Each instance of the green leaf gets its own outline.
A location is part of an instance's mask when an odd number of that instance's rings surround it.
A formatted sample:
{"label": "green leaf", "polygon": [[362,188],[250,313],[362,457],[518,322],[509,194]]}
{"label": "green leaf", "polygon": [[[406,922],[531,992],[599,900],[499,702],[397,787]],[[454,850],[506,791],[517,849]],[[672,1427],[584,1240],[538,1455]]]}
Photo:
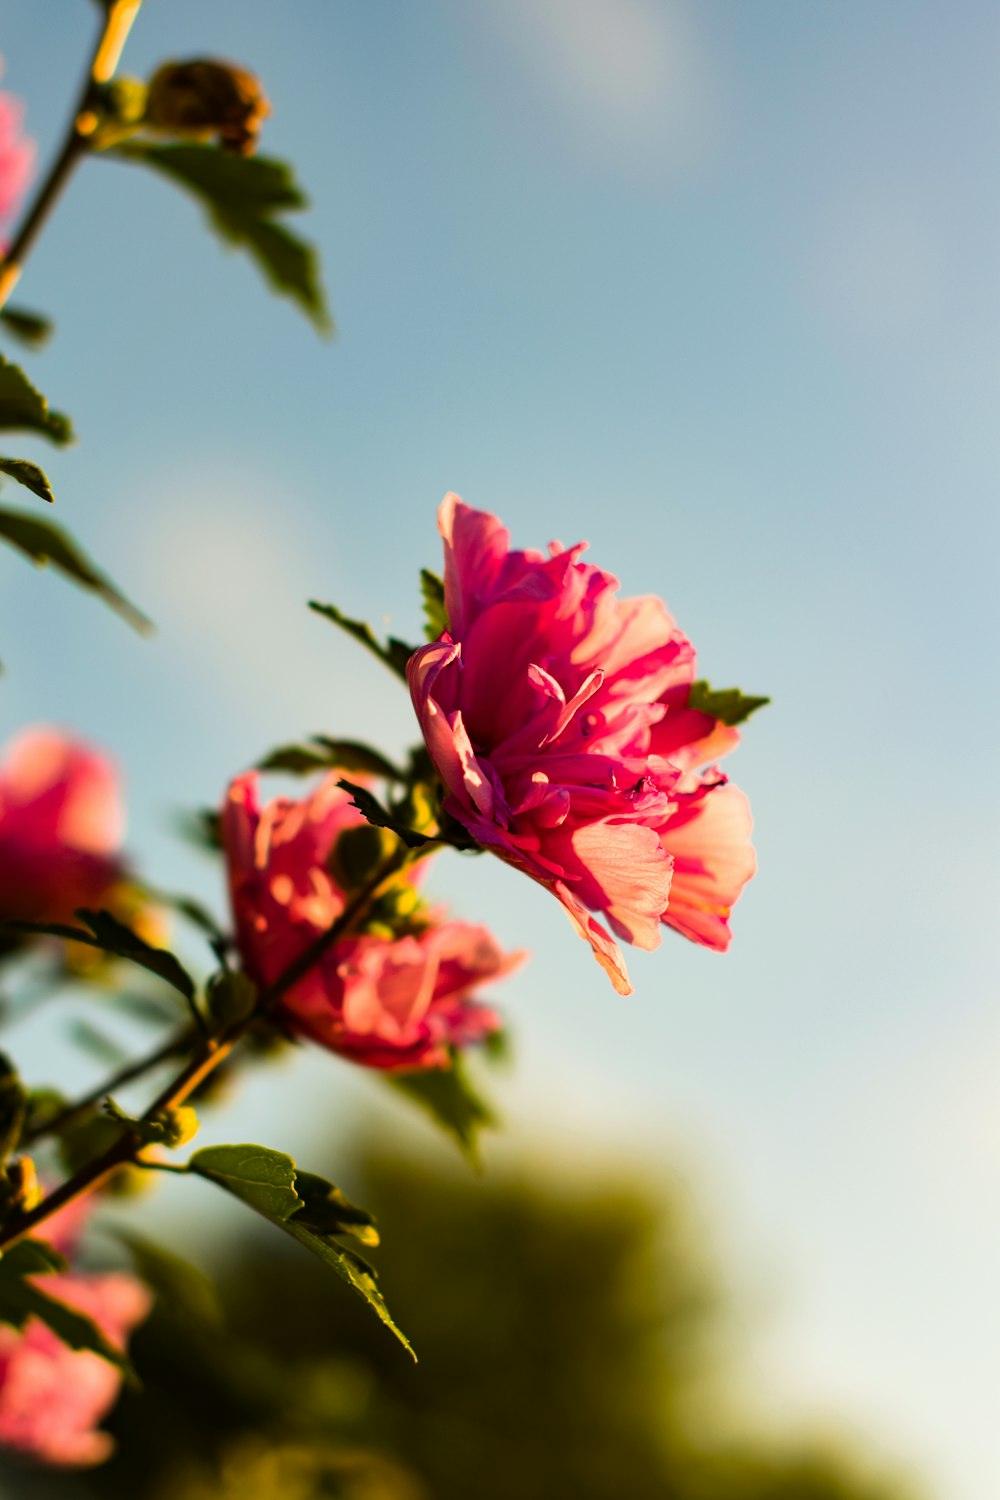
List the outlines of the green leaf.
{"label": "green leaf", "polygon": [[295,1191],[296,1170],[294,1160],[283,1153],[253,1144],[205,1147],[193,1155],[188,1164],[189,1170],[218,1183],[272,1221],[282,1223],[305,1204]]}
{"label": "green leaf", "polygon": [[411,1345],[393,1321],[379,1289],[374,1270],[355,1253],[336,1243],[335,1235],[351,1234],[371,1244],[374,1227],[371,1217],[355,1207],[331,1184],[313,1174],[299,1172],[293,1159],[283,1153],[252,1144],[205,1148],[192,1155],[187,1169],[219,1184],[276,1224],[329,1266],[371,1306],[376,1314],[415,1359]]}
{"label": "green leaf", "polygon": [[43,470],[36,465],[25,460],[4,457],[0,457],[0,472],[7,475],[32,491],[42,499],[50,503],[54,502],[54,495],[49,481]]}
{"label": "green leaf", "polygon": [[738,689],[714,690],[706,680],[699,680],[692,684],[687,707],[709,714],[728,726],[734,726],[746,720],[754,711],[770,703],[771,699],[765,696],[754,697],[745,695]]}
{"label": "green leaf", "polygon": [[150,166],[193,194],[207,211],[210,224],[226,242],[245,249],[274,290],[293,299],[322,333],[331,332],[333,327],[320,278],[316,249],[286,228],[277,215],[309,206],[290,169],[284,162],[257,156],[244,156],[209,145],[158,145],[133,140],[122,144],[107,154]]}
{"label": "green leaf", "polygon": [[203,851],[214,854],[222,849],[221,818],[217,810],[212,807],[192,810],[182,810],[174,815],[174,822],[177,833],[190,844]]}
{"label": "green leaf", "polygon": [[309,608],[333,622],[369,650],[395,674],[405,680],[406,676],[406,665],[415,648],[394,637],[389,637],[385,645],[380,642],[366,623],[346,617],[335,605],[309,601]]}
{"label": "green leaf", "polygon": [[374,826],[387,829],[394,833],[410,848],[418,848],[433,843],[434,839],[411,828],[388,812],[382,805],[368,790],[342,778],[337,785],[350,793],[353,806]]}
{"label": "green leaf", "polygon": [[400,781],[405,779],[403,773],[376,750],[360,742],[349,740],[339,740],[317,735],[311,737],[307,744],[291,744],[277,748],[264,757],[257,765],[258,770],[303,775],[321,770],[336,769],[357,773],[365,773],[385,779]]}
{"label": "green leaf", "polygon": [[487,1128],[496,1128],[498,1122],[494,1111],[477,1092],[468,1077],[461,1054],[453,1050],[451,1067],[447,1069],[428,1069],[411,1072],[393,1072],[385,1075],[388,1083],[423,1109],[448,1133],[454,1138],[462,1152],[473,1165],[479,1165],[478,1143],[480,1132]]}
{"label": "green leaf", "polygon": [[429,569],[423,568],[420,574],[421,589],[424,611],[427,624],[426,632],[428,641],[433,641],[450,628],[445,607],[444,585],[441,579]]}
{"label": "green leaf", "polygon": [[190,1004],[194,1002],[195,986],[191,977],[171,952],[151,945],[106,910],[92,911],[82,908],[75,913],[86,925],[86,929],[65,924],[51,923],[14,922],[7,924],[18,931],[48,935],[82,943],[130,961],[163,979],[181,993]]}
{"label": "green leaf", "polygon": [[0,354],[0,431],[22,430],[32,432],[61,446],[75,440],[70,420],[63,414],[50,410],[46,399],[29,380],[21,368]]}
{"label": "green leaf", "polygon": [[416,1361],[416,1355],[408,1340],[395,1323],[381,1294],[374,1269],[356,1253],[340,1246],[334,1241],[304,1226],[293,1219],[282,1225],[284,1229],[332,1269],[372,1307],[378,1317]]}
{"label": "green leaf", "polygon": [[137,1274],[152,1290],[171,1315],[178,1315],[193,1323],[210,1328],[218,1328],[222,1322],[222,1311],[215,1285],[202,1270],[181,1257],[131,1230],[115,1227],[112,1231],[129,1251]]}
{"label": "green leaf", "polygon": [[0,507],[0,537],[39,566],[50,564],[80,586],[94,592],[141,634],[152,631],[152,624],[88,558],[68,532],[48,521],[41,521],[23,512]]}
{"label": "green leaf", "polygon": [[28,309],[8,305],[0,310],[0,318],[6,331],[17,338],[28,347],[37,348],[44,344],[53,332],[53,322],[44,316]]}
{"label": "green leaf", "polygon": [[379,1236],[372,1215],[354,1204],[335,1186],[319,1176],[296,1169],[295,1190],[305,1205],[294,1213],[292,1221],[299,1227],[326,1234],[351,1235],[366,1246],[373,1247],[379,1245]]}
{"label": "green leaf", "polygon": [[45,1242],[27,1239],[20,1242],[0,1257],[0,1321],[21,1329],[30,1317],[35,1316],[45,1323],[57,1337],[74,1350],[86,1350],[99,1355],[127,1373],[132,1373],[132,1367],[121,1351],[112,1345],[92,1320],[44,1291],[33,1281],[26,1278],[66,1270],[66,1261]]}

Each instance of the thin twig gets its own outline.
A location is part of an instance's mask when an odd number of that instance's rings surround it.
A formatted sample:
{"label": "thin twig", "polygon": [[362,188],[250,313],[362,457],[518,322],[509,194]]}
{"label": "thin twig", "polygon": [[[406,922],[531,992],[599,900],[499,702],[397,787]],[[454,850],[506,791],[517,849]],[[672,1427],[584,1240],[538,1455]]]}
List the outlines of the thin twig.
{"label": "thin twig", "polygon": [[19,281],[25,263],[67,182],[89,148],[89,139],[99,122],[92,106],[94,90],[109,81],[113,75],[129,32],[143,0],[112,0],[89,65],[83,87],[58,156],[30,205],[0,265],[0,309],[4,306]]}

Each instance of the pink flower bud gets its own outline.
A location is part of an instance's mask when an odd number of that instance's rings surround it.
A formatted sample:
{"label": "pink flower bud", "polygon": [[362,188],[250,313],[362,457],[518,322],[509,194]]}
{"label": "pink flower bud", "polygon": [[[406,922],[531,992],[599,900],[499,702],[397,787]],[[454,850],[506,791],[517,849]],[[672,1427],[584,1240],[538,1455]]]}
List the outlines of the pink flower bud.
{"label": "pink flower bud", "polygon": [[0,220],[7,220],[15,211],[34,171],[35,155],[35,143],[22,134],[23,108],[21,101],[11,94],[0,92]]}

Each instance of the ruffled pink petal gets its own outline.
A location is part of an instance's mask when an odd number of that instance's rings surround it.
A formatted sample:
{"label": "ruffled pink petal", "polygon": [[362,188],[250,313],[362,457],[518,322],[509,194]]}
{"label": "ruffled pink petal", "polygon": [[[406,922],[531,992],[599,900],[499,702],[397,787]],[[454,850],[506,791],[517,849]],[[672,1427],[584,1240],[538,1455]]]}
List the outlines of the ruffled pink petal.
{"label": "ruffled pink petal", "polygon": [[703,795],[694,794],[661,831],[662,842],[675,861],[669,902],[662,920],[693,941],[723,952],[731,940],[729,924],[730,910],[756,869],[756,855],[750,843],[752,820],[748,800],[738,788],[727,783],[710,787]]}

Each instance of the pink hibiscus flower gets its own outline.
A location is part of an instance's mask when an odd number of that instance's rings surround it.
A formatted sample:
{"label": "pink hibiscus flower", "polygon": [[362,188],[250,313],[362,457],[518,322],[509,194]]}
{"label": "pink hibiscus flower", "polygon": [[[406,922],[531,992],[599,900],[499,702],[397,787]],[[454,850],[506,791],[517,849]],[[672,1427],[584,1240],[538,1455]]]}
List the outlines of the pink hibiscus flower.
{"label": "pink hibiscus flower", "polygon": [[[90,1466],[106,1459],[113,1449],[112,1437],[96,1428],[117,1398],[123,1375],[114,1365],[92,1352],[71,1350],[42,1321],[30,1317],[22,1331],[0,1324],[0,1443],[52,1465]],[[44,1293],[91,1318],[114,1346],[124,1351],[129,1333],[149,1314],[151,1295],[139,1281],[125,1273],[90,1274],[67,1272],[36,1278]],[[82,1217],[89,1207],[72,1204],[45,1224],[45,1238],[64,1255],[73,1250]]]}
{"label": "pink hibiscus flower", "polygon": [[0,761],[0,920],[57,921],[71,919],[76,907],[98,905],[121,875],[120,847],[125,819],[117,774],[109,760],[100,752],[56,730],[42,727],[25,730],[7,745]]}
{"label": "pink hibiscus flower", "polygon": [[[365,1065],[386,1069],[447,1067],[450,1048],[480,1040],[500,1025],[496,1013],[471,999],[472,992],[507,973],[523,956],[503,953],[485,927],[445,921],[425,907],[405,932],[392,937],[373,932],[344,936],[280,1001],[280,1013],[291,1029]],[[260,809],[257,774],[248,772],[232,781],[221,817],[239,949],[248,973],[261,986],[272,983],[343,911],[347,899],[330,868],[340,834],[366,824],[332,774],[301,802],[281,797]]]}
{"label": "pink hibiscus flower", "polygon": [[732,744],[735,732],[687,706],[694,670],[694,650],[657,597],[618,599],[615,577],[579,560],[584,544],[566,550],[554,542],[548,554],[511,550],[509,534],[495,516],[474,510],[450,493],[442,504],[438,521],[445,545],[445,606],[450,628],[436,641],[415,651],[407,667],[411,693],[430,756],[446,788],[444,810],[463,824],[477,841],[554,892],[620,993],[631,992],[619,945],[591,913],[602,913],[616,936],[647,950],[659,945],[661,920],[713,947],[726,946],[728,910],[754,868],[745,800],[716,772],[699,776],[694,768]]}

